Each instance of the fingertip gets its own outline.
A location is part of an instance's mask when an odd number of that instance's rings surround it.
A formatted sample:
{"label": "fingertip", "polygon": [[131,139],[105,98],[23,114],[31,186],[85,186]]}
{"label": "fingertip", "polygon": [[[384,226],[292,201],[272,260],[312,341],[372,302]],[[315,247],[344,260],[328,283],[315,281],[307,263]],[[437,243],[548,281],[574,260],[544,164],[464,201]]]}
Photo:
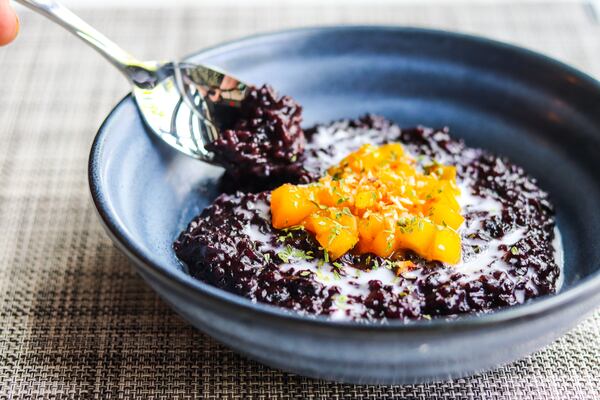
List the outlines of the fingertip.
{"label": "fingertip", "polygon": [[17,35],[19,30],[20,24],[19,18],[15,12],[12,8],[8,3],[0,2],[0,46],[5,45],[13,41]]}

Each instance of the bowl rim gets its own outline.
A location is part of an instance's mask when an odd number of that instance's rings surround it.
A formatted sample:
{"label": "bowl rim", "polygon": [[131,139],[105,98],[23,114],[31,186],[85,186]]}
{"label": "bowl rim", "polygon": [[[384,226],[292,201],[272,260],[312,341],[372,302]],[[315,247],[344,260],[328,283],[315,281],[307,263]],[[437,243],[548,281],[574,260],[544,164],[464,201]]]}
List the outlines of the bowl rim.
{"label": "bowl rim", "polygon": [[[165,267],[146,256],[142,250],[120,225],[111,212],[110,201],[104,197],[100,171],[103,145],[109,130],[108,126],[124,104],[133,100],[131,93],[120,100],[111,110],[101,125],[93,141],[88,162],[88,181],[92,199],[103,226],[115,244],[139,267],[154,277],[170,285],[176,285],[178,290],[184,291],[193,296],[203,295],[242,309],[247,312],[313,326],[359,330],[391,330],[404,332],[443,329],[465,329],[495,325],[512,321],[550,314],[556,309],[575,302],[600,289],[600,270],[576,283],[573,287],[553,295],[544,296],[533,301],[481,314],[464,314],[449,318],[440,317],[427,320],[405,321],[401,320],[371,321],[362,321],[332,320],[324,316],[301,315],[289,310],[265,303],[254,302],[244,297],[225,291],[193,278],[182,271],[175,271],[171,268]],[[324,26],[297,28],[256,34],[220,43],[185,56],[184,59],[220,54],[234,51],[239,47],[276,39],[280,40],[296,36],[337,32],[352,33],[369,31],[399,34],[413,34],[458,40],[511,51],[516,55],[545,63],[575,76],[600,95],[600,82],[582,71],[543,54],[518,46],[479,36],[435,29],[381,25],[345,25],[343,26]]]}

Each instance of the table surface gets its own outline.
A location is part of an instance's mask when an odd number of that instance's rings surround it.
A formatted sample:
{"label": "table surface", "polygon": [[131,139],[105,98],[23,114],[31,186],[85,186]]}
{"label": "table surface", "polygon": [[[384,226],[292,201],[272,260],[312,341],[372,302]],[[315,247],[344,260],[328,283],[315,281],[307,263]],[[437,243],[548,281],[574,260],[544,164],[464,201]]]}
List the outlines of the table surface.
{"label": "table surface", "polygon": [[[88,154],[93,135],[112,106],[127,93],[127,84],[111,66],[65,32],[34,14],[22,14],[22,34],[16,43],[0,51],[0,399],[34,398],[163,399],[188,398],[230,399],[263,398],[303,399],[378,398],[429,399],[600,399],[600,314],[599,310],[553,344],[531,356],[491,372],[449,382],[404,386],[357,386],[323,382],[277,371],[238,355],[188,325],[169,308],[139,278],[125,257],[114,248],[98,222],[89,196],[86,173]],[[425,26],[480,34],[525,46],[565,61],[600,77],[600,24],[591,7],[576,3],[476,5],[429,5],[319,6],[312,2],[310,6],[228,7],[183,7],[168,9],[121,9],[83,10],[81,15],[123,46],[146,58],[174,58],[222,41],[257,32],[297,26],[350,23]]]}

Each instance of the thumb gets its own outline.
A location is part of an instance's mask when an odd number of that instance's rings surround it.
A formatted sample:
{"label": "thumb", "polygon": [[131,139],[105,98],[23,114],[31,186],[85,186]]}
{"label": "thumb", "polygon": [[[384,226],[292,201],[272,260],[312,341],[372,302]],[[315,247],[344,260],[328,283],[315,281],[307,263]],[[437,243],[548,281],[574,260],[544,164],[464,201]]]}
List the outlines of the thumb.
{"label": "thumb", "polygon": [[9,3],[9,0],[0,0],[0,46],[7,44],[13,40],[16,36],[19,29],[19,21],[17,16],[15,12]]}

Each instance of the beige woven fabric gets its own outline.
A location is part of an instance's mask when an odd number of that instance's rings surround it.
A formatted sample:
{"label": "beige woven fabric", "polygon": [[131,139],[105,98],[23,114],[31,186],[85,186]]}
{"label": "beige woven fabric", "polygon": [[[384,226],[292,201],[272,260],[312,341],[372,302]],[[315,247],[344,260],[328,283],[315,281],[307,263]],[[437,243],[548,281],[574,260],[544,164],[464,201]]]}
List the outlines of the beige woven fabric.
{"label": "beige woven fabric", "polygon": [[[344,399],[348,398],[457,399],[600,399],[600,311],[552,345],[532,356],[490,373],[451,382],[423,385],[388,387],[342,385],[317,381],[276,371],[235,354],[189,326],[173,312],[136,275],[126,259],[113,246],[99,225],[89,197],[86,174],[88,152],[94,133],[113,105],[127,92],[127,84],[111,66],[59,28],[32,14],[22,15],[22,34],[14,46],[0,49],[0,399],[42,398],[151,399],[207,398],[212,399]],[[534,48],[600,76],[600,27],[587,7],[575,4],[512,5],[496,6],[323,6],[218,8],[84,11],[82,15],[125,47],[147,58],[177,57],[222,41],[260,31],[315,24],[361,23],[408,24],[478,33]]]}

